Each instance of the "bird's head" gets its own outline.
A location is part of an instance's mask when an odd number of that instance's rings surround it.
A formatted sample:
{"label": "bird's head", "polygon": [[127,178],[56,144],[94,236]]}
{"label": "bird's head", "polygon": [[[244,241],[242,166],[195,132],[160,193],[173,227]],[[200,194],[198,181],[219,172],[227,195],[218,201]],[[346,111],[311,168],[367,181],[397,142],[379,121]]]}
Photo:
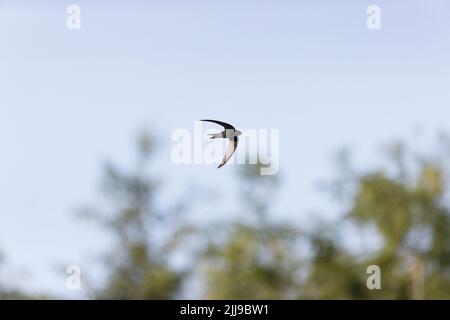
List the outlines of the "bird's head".
{"label": "bird's head", "polygon": [[235,136],[239,136],[243,133],[241,131],[237,130],[235,132]]}

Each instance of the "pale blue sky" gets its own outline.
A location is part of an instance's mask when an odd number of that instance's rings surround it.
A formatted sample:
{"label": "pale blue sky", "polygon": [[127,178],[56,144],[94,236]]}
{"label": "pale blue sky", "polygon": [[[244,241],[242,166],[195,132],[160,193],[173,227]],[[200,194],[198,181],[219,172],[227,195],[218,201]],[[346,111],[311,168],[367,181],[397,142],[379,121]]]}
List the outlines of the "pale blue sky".
{"label": "pale blue sky", "polygon": [[[0,248],[7,258],[6,281],[30,290],[45,290],[70,297],[84,295],[66,292],[64,274],[56,272],[55,267],[69,263],[90,269],[94,258],[107,243],[102,232],[72,218],[74,209],[95,199],[103,161],[111,158],[125,165],[132,163],[132,141],[141,127],[153,126],[161,141],[158,170],[168,178],[165,194],[184,192],[195,177],[195,184],[213,186],[217,192],[227,193],[233,185],[233,165],[217,171],[214,166],[175,166],[170,163],[171,131],[177,128],[193,128],[193,121],[204,118],[215,118],[231,122],[242,128],[279,128],[281,137],[281,173],[284,183],[276,202],[279,211],[300,224],[311,220],[310,211],[319,209],[329,218],[337,214],[325,195],[317,191],[316,183],[333,172],[332,155],[340,147],[349,145],[358,151],[363,164],[372,161],[380,144],[398,137],[412,138],[413,129],[419,127],[431,133],[450,126],[450,2],[445,0],[423,1],[161,1],[113,1],[2,1],[0,5],[0,229]],[[66,29],[66,5],[77,3],[82,9],[82,28],[78,32]],[[366,28],[366,7],[371,4],[380,5],[382,12],[382,30],[372,32]],[[204,204],[198,215],[216,210],[213,201]]]}

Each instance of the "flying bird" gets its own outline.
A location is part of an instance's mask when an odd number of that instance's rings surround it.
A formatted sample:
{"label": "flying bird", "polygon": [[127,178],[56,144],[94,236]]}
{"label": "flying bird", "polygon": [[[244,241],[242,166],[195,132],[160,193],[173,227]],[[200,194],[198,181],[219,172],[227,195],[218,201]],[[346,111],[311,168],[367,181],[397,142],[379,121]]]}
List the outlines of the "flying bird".
{"label": "flying bird", "polygon": [[242,132],[235,129],[235,127],[227,123],[215,120],[209,120],[205,119],[200,121],[202,121],[215,123],[224,127],[225,131],[215,134],[210,134],[211,139],[224,138],[228,138],[230,141],[224,157],[218,168],[220,168],[226,164],[228,160],[232,157],[238,145],[239,140],[238,136],[242,134]]}

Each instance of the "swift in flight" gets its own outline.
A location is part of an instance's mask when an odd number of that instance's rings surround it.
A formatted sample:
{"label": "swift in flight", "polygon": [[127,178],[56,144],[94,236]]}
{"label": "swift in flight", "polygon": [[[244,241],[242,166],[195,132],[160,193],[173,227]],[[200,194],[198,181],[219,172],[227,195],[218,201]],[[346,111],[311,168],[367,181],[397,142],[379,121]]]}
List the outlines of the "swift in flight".
{"label": "swift in flight", "polygon": [[242,132],[235,129],[235,127],[227,123],[215,120],[204,120],[200,120],[202,121],[215,123],[224,127],[225,131],[215,134],[211,134],[211,139],[224,138],[228,138],[230,141],[224,157],[218,168],[222,168],[232,156],[237,148],[239,140],[238,136],[242,134]]}

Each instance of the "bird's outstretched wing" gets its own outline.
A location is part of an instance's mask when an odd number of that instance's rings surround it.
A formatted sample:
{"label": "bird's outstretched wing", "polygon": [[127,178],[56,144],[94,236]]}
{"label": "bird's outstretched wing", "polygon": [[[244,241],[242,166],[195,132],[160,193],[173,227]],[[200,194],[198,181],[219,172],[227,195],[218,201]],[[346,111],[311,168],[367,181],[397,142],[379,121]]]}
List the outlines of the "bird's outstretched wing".
{"label": "bird's outstretched wing", "polygon": [[210,122],[218,124],[222,126],[226,129],[232,130],[236,130],[235,127],[227,123],[215,120],[209,120],[206,119],[202,120],[199,121],[203,121]]}
{"label": "bird's outstretched wing", "polygon": [[225,165],[230,158],[231,158],[235,151],[238,145],[239,139],[236,135],[233,140],[232,142],[231,140],[228,146],[224,157],[221,163],[218,167],[219,168],[220,168]]}

